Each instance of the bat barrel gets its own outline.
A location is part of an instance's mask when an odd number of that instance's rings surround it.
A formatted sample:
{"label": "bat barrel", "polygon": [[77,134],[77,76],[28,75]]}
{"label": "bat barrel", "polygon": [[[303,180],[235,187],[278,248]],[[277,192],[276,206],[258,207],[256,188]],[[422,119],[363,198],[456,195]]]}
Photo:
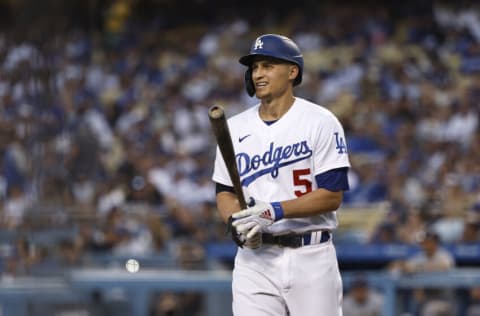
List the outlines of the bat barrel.
{"label": "bat barrel", "polygon": [[222,155],[235,191],[241,207],[246,208],[245,198],[244,196],[235,158],[235,153],[226,118],[224,108],[219,105],[214,105],[209,108],[208,113],[212,129],[217,141],[218,146]]}

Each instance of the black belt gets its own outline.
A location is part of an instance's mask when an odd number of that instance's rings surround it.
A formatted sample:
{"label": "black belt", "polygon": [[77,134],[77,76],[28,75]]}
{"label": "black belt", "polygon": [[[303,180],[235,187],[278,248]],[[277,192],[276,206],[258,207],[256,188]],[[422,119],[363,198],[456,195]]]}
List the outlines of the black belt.
{"label": "black belt", "polygon": [[293,234],[279,235],[275,235],[264,233],[262,235],[262,240],[263,244],[270,244],[277,245],[282,247],[286,247],[297,248],[303,246],[323,243],[329,241],[331,237],[331,233],[328,231],[316,231],[303,234]]}

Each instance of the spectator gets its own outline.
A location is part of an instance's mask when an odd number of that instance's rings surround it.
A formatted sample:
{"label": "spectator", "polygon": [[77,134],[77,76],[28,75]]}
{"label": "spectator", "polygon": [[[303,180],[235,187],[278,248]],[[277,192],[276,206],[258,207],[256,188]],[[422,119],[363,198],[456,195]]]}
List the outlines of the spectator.
{"label": "spectator", "polygon": [[24,221],[24,217],[29,208],[32,204],[31,200],[26,194],[26,193],[22,187],[18,185],[11,185],[7,191],[7,197],[4,204],[4,212],[2,221],[7,229],[17,229],[21,227]]}
{"label": "spectator", "polygon": [[391,223],[386,222],[377,226],[376,230],[374,231],[372,236],[371,237],[369,242],[373,244],[388,244],[397,243],[398,241],[396,227],[395,225]]}
{"label": "spectator", "polygon": [[5,264],[5,268],[3,272],[3,277],[13,277],[24,276],[29,274],[32,267],[37,263],[39,258],[32,249],[34,247],[31,241],[30,241],[25,237],[21,236],[15,240],[13,248],[11,254],[7,258]]}
{"label": "spectator", "polygon": [[[419,241],[421,248],[420,252],[405,260],[395,261],[391,264],[389,268],[392,273],[413,274],[417,273],[440,272],[446,272],[455,267],[455,262],[451,254],[441,247],[439,236],[435,233],[427,230]],[[415,289],[413,295],[415,306],[421,316],[442,315],[454,315],[453,295],[449,290],[430,288],[428,289]]]}
{"label": "spectator", "polygon": [[425,230],[425,222],[420,211],[416,209],[411,209],[407,214],[405,222],[398,226],[399,235],[399,239],[403,242],[409,244],[414,244],[417,242],[418,238]]}
{"label": "spectator", "polygon": [[469,298],[470,300],[468,304],[466,309],[465,316],[480,316],[480,287],[474,287],[469,290]]}
{"label": "spectator", "polygon": [[473,244],[480,242],[480,203],[476,203],[470,210],[466,212],[464,220],[464,224],[461,238],[457,241],[460,243]]}
{"label": "spectator", "polygon": [[382,315],[384,300],[383,296],[369,286],[368,281],[362,277],[357,277],[352,283],[350,288],[343,301],[343,316],[380,316]]}

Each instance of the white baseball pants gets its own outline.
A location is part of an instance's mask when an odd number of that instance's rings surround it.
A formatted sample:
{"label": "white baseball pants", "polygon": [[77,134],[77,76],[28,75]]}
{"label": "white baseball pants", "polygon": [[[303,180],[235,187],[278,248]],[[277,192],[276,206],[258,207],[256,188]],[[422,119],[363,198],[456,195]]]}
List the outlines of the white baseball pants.
{"label": "white baseball pants", "polygon": [[232,308],[234,316],[342,316],[341,304],[343,295],[342,282],[339,271],[335,248],[331,240],[323,243],[294,248],[266,245],[254,250],[246,248],[239,249],[236,255],[232,286],[233,296]]}

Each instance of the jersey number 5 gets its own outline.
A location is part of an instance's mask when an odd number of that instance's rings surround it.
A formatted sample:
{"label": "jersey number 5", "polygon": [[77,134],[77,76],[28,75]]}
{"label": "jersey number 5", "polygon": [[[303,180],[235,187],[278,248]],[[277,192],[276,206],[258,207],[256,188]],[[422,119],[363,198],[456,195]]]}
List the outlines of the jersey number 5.
{"label": "jersey number 5", "polygon": [[310,174],[310,168],[306,168],[308,169],[301,169],[293,170],[293,182],[296,187],[300,186],[304,187],[304,190],[295,190],[294,192],[297,197],[299,197],[312,191],[312,182],[303,176],[309,176]]}

